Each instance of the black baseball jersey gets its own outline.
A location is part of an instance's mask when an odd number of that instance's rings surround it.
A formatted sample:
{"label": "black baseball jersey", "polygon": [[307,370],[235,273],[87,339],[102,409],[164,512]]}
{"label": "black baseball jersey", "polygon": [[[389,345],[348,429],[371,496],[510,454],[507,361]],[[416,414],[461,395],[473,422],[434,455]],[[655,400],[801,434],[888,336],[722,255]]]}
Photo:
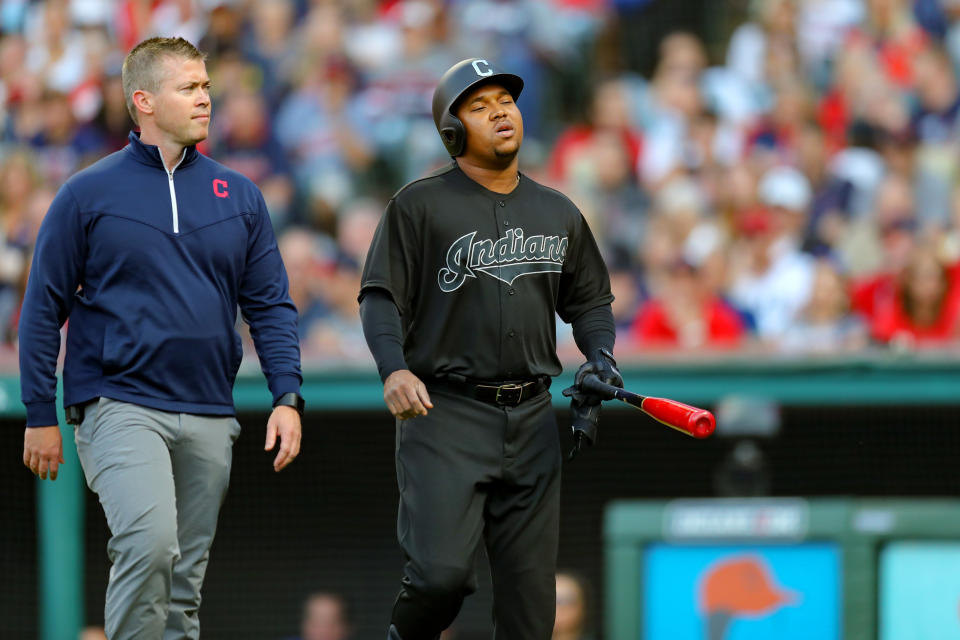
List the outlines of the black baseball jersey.
{"label": "black baseball jersey", "polygon": [[390,200],[372,243],[363,271],[361,293],[376,288],[388,291],[401,313],[404,335],[404,355],[409,369],[422,378],[454,374],[482,380],[509,380],[561,373],[561,366],[556,354],[555,313],[568,323],[587,310],[612,302],[607,270],[586,221],[573,203],[565,196],[524,176],[511,194],[498,194],[473,181],[454,162],[450,167],[406,186]]}

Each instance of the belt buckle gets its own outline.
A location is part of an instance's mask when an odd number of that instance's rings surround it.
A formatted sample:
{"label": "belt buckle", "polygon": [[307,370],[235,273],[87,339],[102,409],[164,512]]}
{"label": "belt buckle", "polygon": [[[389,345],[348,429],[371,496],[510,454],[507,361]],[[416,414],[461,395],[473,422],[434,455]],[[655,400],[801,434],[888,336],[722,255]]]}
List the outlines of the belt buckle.
{"label": "belt buckle", "polygon": [[[496,392],[495,401],[497,404],[518,406],[522,398],[523,386],[519,384],[506,384],[498,387]],[[504,398],[501,394],[505,394]]]}

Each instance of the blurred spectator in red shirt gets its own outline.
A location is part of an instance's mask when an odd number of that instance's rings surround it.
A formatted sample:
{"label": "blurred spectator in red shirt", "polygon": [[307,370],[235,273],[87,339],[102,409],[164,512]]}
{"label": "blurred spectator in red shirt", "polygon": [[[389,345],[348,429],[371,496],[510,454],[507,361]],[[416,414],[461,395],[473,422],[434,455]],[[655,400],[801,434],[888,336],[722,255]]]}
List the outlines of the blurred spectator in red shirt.
{"label": "blurred spectator in red shirt", "polygon": [[631,124],[629,98],[626,88],[620,80],[609,79],[599,82],[594,89],[586,123],[572,125],[559,135],[549,159],[549,178],[562,187],[570,183],[575,173],[582,170],[577,164],[599,133],[607,132],[617,136],[621,139],[625,152],[625,164],[633,172],[637,172],[637,165],[641,152],[642,139],[638,131],[634,130]]}
{"label": "blurred spectator in red shirt", "polygon": [[897,279],[894,295],[886,297],[878,302],[871,326],[871,332],[874,339],[884,343],[922,346],[941,343],[956,339],[960,333],[960,290],[951,280],[951,271],[936,255],[930,246],[918,246]]}
{"label": "blurred spectator in red shirt", "polygon": [[671,273],[668,289],[663,298],[652,299],[642,306],[631,329],[631,339],[641,348],[693,349],[700,348],[725,349],[739,346],[744,335],[744,324],[739,314],[715,295],[705,295],[698,283],[699,270],[685,263],[678,262]]}
{"label": "blurred spectator in red shirt", "polygon": [[695,349],[700,348],[725,349],[739,346],[744,338],[745,328],[741,315],[719,296],[717,272],[722,270],[721,236],[716,228],[704,225],[691,232],[680,255],[670,267],[658,295],[641,306],[631,329],[631,339],[641,348]]}
{"label": "blurred spectator in red shirt", "polygon": [[843,244],[844,260],[854,274],[860,274],[852,283],[852,308],[867,318],[873,318],[879,301],[893,296],[898,275],[903,272],[915,250],[917,225],[914,210],[914,191],[908,179],[903,176],[892,174],[885,178],[876,192],[873,216],[858,221],[849,229]]}

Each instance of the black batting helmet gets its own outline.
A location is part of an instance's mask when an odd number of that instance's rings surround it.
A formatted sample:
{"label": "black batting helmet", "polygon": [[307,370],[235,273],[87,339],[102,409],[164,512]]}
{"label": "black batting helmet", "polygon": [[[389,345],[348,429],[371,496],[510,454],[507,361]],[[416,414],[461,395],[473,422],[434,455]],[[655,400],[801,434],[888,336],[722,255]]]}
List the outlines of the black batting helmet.
{"label": "black batting helmet", "polygon": [[453,158],[463,153],[466,139],[466,132],[463,124],[453,111],[459,100],[470,90],[479,85],[495,82],[502,85],[512,96],[514,100],[518,98],[524,86],[523,80],[517,75],[502,72],[485,59],[471,58],[459,62],[446,71],[440,80],[433,96],[432,109],[435,125],[448,152]]}

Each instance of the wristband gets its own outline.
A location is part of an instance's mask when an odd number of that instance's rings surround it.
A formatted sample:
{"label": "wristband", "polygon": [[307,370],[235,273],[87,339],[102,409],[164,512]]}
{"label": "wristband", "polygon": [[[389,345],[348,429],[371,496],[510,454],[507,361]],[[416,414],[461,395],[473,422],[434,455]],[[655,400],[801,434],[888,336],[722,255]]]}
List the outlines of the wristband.
{"label": "wristband", "polygon": [[305,406],[305,402],[303,397],[297,393],[293,392],[289,392],[282,395],[273,403],[273,407],[275,408],[279,406],[288,406],[295,409],[302,418]]}

